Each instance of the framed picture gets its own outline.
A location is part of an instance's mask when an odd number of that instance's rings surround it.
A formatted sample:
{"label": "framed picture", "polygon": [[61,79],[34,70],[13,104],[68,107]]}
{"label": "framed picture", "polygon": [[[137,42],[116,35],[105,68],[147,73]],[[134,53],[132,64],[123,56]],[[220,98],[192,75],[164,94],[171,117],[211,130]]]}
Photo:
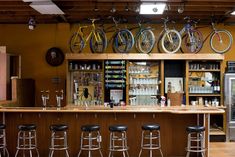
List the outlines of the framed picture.
{"label": "framed picture", "polygon": [[182,92],[183,92],[183,78],[181,77],[166,77],[165,80],[165,93],[171,92],[169,93]]}

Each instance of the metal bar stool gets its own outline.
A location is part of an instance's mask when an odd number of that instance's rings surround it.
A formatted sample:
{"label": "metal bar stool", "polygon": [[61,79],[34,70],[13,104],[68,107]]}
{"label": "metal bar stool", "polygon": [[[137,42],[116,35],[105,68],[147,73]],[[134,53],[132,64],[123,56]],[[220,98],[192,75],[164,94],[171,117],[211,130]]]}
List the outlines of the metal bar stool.
{"label": "metal bar stool", "polygon": [[3,153],[3,156],[7,155],[7,157],[9,157],[9,153],[6,147],[6,135],[5,131],[6,125],[4,124],[0,124],[0,150],[1,148],[0,157],[1,157]]}
{"label": "metal bar stool", "polygon": [[36,129],[36,125],[32,124],[22,124],[24,125],[19,125],[18,128],[19,132],[18,130],[17,146],[17,150],[15,154],[15,157],[17,157],[18,154],[20,150],[23,150],[23,154],[25,157],[25,150],[29,150],[30,157],[32,157],[33,153],[32,150],[35,150],[38,157],[39,157],[39,153],[37,148],[37,144]]}
{"label": "metal bar stool", "polygon": [[123,125],[112,125],[114,126],[109,126],[110,136],[109,154],[109,157],[111,157],[113,154],[113,152],[122,152],[123,156],[125,157],[127,154],[127,157],[129,157],[128,150],[129,149],[127,145],[127,135],[126,137],[127,126]]}
{"label": "metal bar stool", "polygon": [[49,153],[49,157],[52,157],[54,153],[54,151],[58,150],[61,151],[59,150],[64,150],[65,152],[66,157],[69,157],[68,148],[67,136],[67,132],[68,126],[63,124],[54,124],[56,125],[52,125],[50,126],[51,134],[51,144],[49,149],[50,149]]}
{"label": "metal bar stool", "polygon": [[188,133],[187,149],[186,147],[187,154],[186,157],[189,157],[191,152],[194,152],[199,153],[199,151],[202,155],[202,157],[205,157],[205,140],[204,142],[205,138],[204,135],[205,127],[203,126],[189,126],[189,128],[188,126],[186,130]]}
{"label": "metal bar stool", "polygon": [[149,150],[150,156],[151,157],[153,156],[153,150],[159,150],[161,155],[161,157],[163,157],[163,154],[161,149],[160,132],[160,125],[156,124],[146,124],[148,125],[143,125],[142,128],[142,132],[141,145],[141,149],[139,153],[139,157],[141,156],[142,152],[142,150]]}
{"label": "metal bar stool", "polygon": [[82,133],[81,134],[81,139],[80,150],[77,156],[78,157],[80,156],[83,150],[88,151],[88,156],[91,157],[91,151],[93,151],[98,150],[100,154],[101,157],[103,157],[103,155],[101,151],[101,144],[102,138],[100,134],[100,126],[98,125],[85,125],[81,126],[81,128]]}

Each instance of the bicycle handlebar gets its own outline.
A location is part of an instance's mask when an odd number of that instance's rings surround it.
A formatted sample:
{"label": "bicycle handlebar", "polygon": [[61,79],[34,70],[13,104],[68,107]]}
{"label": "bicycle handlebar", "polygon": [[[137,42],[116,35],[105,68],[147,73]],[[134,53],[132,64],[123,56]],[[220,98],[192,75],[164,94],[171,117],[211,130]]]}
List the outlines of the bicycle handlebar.
{"label": "bicycle handlebar", "polygon": [[88,20],[92,21],[93,24],[94,22],[100,20],[100,18],[88,18]]}

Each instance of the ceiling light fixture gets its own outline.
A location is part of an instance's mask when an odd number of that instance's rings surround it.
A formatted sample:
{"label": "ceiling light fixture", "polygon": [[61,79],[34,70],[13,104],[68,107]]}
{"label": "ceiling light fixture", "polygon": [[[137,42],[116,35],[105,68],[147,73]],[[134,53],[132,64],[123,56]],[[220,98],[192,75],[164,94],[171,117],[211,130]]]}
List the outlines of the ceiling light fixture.
{"label": "ceiling light fixture", "polygon": [[163,14],[164,10],[165,10],[166,4],[164,3],[142,3],[140,6],[140,14]]}
{"label": "ceiling light fixture", "polygon": [[34,30],[36,26],[36,22],[34,18],[32,17],[30,17],[28,22],[28,26],[29,30]]}
{"label": "ceiling light fixture", "polygon": [[29,6],[36,10],[37,11],[42,14],[46,14],[59,15],[64,14],[64,13],[56,4],[51,1],[42,1],[38,2],[32,2]]}
{"label": "ceiling light fixture", "polygon": [[230,15],[235,15],[235,11],[234,11],[230,13],[232,14]]}
{"label": "ceiling light fixture", "polygon": [[96,12],[99,11],[98,6],[97,8],[97,3],[95,3],[95,6],[93,10]]}
{"label": "ceiling light fixture", "polygon": [[116,11],[116,9],[113,3],[112,2],[112,7],[110,11],[111,13],[115,13]]}
{"label": "ceiling light fixture", "polygon": [[129,4],[127,3],[124,10],[127,12],[131,9],[129,9]]}
{"label": "ceiling light fixture", "polygon": [[177,10],[179,14],[183,13],[184,12],[185,4],[183,3],[179,5]]}

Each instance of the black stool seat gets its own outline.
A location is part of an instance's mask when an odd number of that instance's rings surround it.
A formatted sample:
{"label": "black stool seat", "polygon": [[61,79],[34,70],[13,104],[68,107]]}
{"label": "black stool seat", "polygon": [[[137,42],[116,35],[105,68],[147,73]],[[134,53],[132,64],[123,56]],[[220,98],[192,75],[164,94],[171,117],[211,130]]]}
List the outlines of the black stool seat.
{"label": "black stool seat", "polygon": [[197,133],[205,131],[205,127],[203,126],[189,126],[189,128],[188,126],[186,130],[189,132],[196,132]]}
{"label": "black stool seat", "polygon": [[6,125],[4,124],[0,124],[0,128],[1,130],[6,128]]}
{"label": "black stool seat", "polygon": [[28,131],[35,130],[36,129],[36,125],[34,124],[21,124],[23,125],[19,125],[18,128],[19,130],[24,131]]}
{"label": "black stool seat", "polygon": [[160,130],[160,125],[156,124],[147,124],[142,126],[142,130],[150,130],[148,131]]}
{"label": "black stool seat", "polygon": [[83,125],[82,127],[81,125],[81,130],[84,131],[92,132],[93,131],[99,131],[100,127],[99,125]]}
{"label": "black stool seat", "polygon": [[68,126],[63,124],[53,124],[55,125],[51,125],[50,128],[51,131],[64,131],[68,129]]}
{"label": "black stool seat", "polygon": [[114,126],[109,126],[109,130],[112,132],[120,132],[127,131],[127,126],[123,125],[112,125]]}

